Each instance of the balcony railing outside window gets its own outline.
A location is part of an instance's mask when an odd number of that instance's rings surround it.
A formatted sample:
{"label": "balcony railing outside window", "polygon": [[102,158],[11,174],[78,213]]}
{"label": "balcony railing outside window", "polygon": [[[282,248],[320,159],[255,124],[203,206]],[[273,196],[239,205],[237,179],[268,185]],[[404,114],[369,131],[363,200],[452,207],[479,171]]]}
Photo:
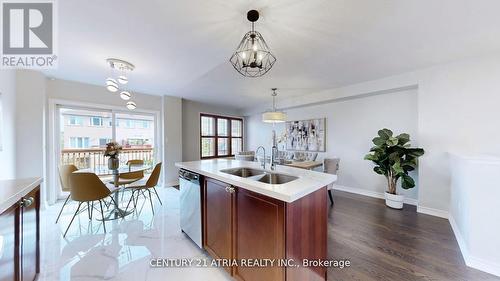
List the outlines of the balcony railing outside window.
{"label": "balcony railing outside window", "polygon": [[[90,168],[94,169],[100,166],[107,166],[108,157],[104,157],[105,148],[89,148],[85,149],[62,149],[60,163],[62,165],[73,164],[79,169],[86,169]],[[120,166],[124,166],[128,160],[139,159],[144,161],[146,165],[152,166],[154,163],[154,148],[124,148],[119,156]]]}

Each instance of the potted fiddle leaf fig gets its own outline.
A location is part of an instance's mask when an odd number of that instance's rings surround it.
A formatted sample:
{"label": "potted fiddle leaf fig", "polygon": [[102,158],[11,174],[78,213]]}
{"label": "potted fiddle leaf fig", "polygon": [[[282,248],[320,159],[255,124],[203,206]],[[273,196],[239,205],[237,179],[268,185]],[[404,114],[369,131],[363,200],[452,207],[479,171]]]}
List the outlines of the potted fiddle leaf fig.
{"label": "potted fiddle leaf fig", "polygon": [[371,141],[376,145],[371,148],[369,153],[363,159],[372,161],[375,164],[374,171],[378,174],[385,176],[387,180],[388,188],[385,194],[386,205],[392,208],[398,209],[402,209],[403,205],[404,196],[397,194],[397,183],[400,178],[402,189],[412,189],[415,185],[415,180],[408,174],[417,167],[418,162],[418,158],[424,154],[423,148],[412,148],[410,144],[410,138],[409,134],[404,133],[394,136],[391,130],[385,128],[378,131],[378,136]]}

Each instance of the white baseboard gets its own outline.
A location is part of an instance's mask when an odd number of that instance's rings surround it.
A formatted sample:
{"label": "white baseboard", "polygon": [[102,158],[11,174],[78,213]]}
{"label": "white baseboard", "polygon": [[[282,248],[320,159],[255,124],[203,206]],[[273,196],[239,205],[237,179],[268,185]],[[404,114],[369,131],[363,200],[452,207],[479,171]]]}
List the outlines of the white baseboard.
{"label": "white baseboard", "polygon": [[[417,212],[442,218],[449,220],[454,234],[459,245],[460,250],[467,266],[498,276],[500,276],[500,264],[496,264],[470,255],[468,249],[455,221],[448,211],[441,210],[427,207],[419,206],[417,200],[409,198],[405,198],[405,204],[417,205]],[[376,198],[384,199],[384,193],[372,191],[364,189],[344,186],[338,185],[334,185],[333,189],[366,196]]]}
{"label": "white baseboard", "polygon": [[498,276],[500,276],[500,264],[487,261],[483,259],[472,256],[469,252],[468,248],[464,239],[452,215],[450,213],[449,217],[449,221],[456,239],[459,245],[460,250],[467,266]]}
{"label": "white baseboard", "polygon": [[468,256],[469,263],[465,263],[470,267],[495,275],[500,277],[500,264],[496,263],[494,263],[472,256]]}
{"label": "white baseboard", "polygon": [[421,206],[417,206],[417,212],[420,213],[434,216],[446,219],[448,219],[449,216],[449,212],[443,210],[426,207]]}
{"label": "white baseboard", "polygon": [[461,252],[465,262],[469,267],[469,256],[467,247],[464,239],[459,230],[458,226],[455,221],[451,214],[450,214],[448,219],[450,223],[451,227],[459,246]]}
{"label": "white baseboard", "polygon": [[[343,186],[341,185],[334,184],[334,185],[333,189],[336,190],[343,191],[356,194],[362,195],[375,198],[384,199],[385,199],[385,197],[384,193],[359,188]],[[418,205],[418,200],[411,198],[404,198],[404,202],[405,204],[414,205]]]}

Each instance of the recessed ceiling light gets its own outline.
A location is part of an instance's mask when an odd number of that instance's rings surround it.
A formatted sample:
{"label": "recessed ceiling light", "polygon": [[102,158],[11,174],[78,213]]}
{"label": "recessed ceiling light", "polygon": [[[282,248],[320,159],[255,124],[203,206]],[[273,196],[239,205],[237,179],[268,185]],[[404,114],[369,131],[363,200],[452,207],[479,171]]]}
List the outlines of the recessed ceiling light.
{"label": "recessed ceiling light", "polygon": [[137,107],[135,102],[131,101],[129,101],[126,106],[129,110],[133,110],[137,108],[135,107]]}
{"label": "recessed ceiling light", "polygon": [[130,100],[131,96],[130,92],[126,91],[123,91],[120,93],[120,97],[124,100]]}

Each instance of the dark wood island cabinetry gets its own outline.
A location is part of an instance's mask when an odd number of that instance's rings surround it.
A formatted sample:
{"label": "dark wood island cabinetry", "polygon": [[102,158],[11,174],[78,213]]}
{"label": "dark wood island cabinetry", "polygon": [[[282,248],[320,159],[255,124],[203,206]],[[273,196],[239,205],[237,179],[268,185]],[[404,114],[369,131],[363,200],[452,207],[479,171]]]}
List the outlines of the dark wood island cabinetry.
{"label": "dark wood island cabinetry", "polygon": [[0,281],[35,281],[40,270],[40,185],[41,179],[34,179],[10,180],[0,181],[0,219],[0,236],[2,239],[3,253],[0,257]]}
{"label": "dark wood island cabinetry", "polygon": [[[224,267],[236,280],[249,281],[257,280],[262,281],[294,280],[301,281],[326,280],[326,267],[301,267],[302,259],[317,260],[323,260],[327,258],[327,205],[326,186],[292,202],[286,202],[273,198],[213,179],[206,178],[204,186],[204,247],[213,258],[238,261],[238,266]],[[264,260],[273,261],[273,265],[255,266],[241,265],[242,260]],[[278,262],[289,262],[292,260],[299,267],[278,265]]]}

